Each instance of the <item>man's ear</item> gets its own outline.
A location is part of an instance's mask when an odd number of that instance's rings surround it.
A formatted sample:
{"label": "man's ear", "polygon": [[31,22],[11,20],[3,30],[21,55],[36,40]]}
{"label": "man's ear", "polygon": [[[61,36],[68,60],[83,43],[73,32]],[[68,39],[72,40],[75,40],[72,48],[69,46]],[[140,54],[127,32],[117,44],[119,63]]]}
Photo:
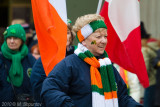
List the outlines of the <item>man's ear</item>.
{"label": "man's ear", "polygon": [[84,39],[82,42],[82,45],[86,46],[86,43]]}

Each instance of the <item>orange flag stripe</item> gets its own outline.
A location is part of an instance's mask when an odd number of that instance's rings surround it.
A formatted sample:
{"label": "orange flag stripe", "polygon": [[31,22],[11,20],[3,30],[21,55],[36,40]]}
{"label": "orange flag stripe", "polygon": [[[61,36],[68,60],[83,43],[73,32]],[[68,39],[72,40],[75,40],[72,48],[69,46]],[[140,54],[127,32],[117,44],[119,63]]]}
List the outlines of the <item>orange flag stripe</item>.
{"label": "orange flag stripe", "polygon": [[50,74],[49,73],[57,63],[61,61],[65,56],[66,47],[67,37],[67,26],[66,24],[61,18],[54,7],[46,0],[40,1],[42,0],[32,0],[32,8],[34,20],[35,28],[36,28],[36,32],[38,39],[38,43],[39,45],[41,58],[42,62],[46,75]]}

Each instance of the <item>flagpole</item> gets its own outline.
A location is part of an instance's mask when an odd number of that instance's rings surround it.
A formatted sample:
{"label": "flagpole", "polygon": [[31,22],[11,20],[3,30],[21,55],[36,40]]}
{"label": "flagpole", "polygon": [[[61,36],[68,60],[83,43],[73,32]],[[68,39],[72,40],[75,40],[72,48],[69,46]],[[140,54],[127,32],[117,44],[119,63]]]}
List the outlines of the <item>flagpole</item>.
{"label": "flagpole", "polygon": [[100,12],[101,7],[102,3],[103,0],[99,0],[97,10],[96,14],[99,14]]}

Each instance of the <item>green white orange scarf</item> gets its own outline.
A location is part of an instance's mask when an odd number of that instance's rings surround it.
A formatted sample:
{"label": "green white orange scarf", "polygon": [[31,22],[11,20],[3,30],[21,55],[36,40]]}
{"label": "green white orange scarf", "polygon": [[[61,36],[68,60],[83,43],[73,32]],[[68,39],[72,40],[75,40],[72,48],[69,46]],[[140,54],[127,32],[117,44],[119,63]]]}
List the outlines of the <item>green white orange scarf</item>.
{"label": "green white orange scarf", "polygon": [[[79,43],[77,48],[74,53],[83,60],[90,65],[91,65],[90,68],[91,81],[92,95],[92,107],[118,107],[117,89],[115,79],[113,70],[111,61],[110,60],[105,50],[104,54],[105,58],[97,60],[95,56],[84,46],[80,43]],[[98,68],[100,68],[100,71],[98,71]]]}

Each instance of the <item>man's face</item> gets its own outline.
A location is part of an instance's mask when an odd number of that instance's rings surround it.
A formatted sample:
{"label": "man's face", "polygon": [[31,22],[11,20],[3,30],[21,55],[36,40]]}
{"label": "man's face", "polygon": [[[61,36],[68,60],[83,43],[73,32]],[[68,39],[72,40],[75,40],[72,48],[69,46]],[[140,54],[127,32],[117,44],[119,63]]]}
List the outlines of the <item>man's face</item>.
{"label": "man's face", "polygon": [[82,42],[83,45],[95,56],[99,56],[103,54],[106,47],[107,41],[107,29],[103,28],[100,28],[98,29],[89,36],[83,41]]}
{"label": "man's face", "polygon": [[8,37],[7,39],[7,43],[8,47],[12,50],[18,51],[22,43],[22,40],[20,38],[14,37]]}

